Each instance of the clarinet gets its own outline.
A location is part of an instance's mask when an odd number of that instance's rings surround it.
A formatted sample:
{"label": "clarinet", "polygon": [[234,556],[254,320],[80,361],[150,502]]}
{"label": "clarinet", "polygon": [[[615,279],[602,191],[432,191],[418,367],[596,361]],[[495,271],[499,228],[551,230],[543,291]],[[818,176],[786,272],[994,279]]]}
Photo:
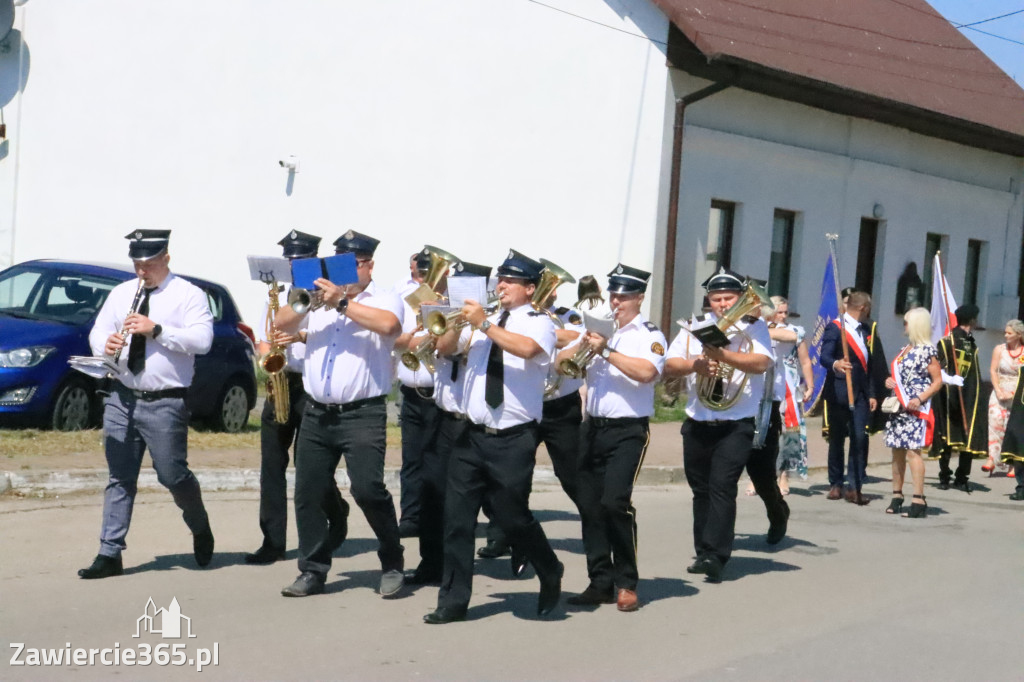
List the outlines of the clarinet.
{"label": "clarinet", "polygon": [[124,324],[122,327],[120,334],[122,342],[122,346],[117,349],[113,357],[113,362],[115,365],[118,363],[121,353],[125,346],[124,343],[129,335],[126,325],[127,317],[138,312],[143,297],[144,289],[144,280],[139,277],[137,290]]}

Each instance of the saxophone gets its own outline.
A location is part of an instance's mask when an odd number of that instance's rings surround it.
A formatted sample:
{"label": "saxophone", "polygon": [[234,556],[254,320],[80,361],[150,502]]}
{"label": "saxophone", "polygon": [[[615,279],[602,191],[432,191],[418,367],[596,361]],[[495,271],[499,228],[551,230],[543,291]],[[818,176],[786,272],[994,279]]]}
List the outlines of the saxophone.
{"label": "saxophone", "polygon": [[267,389],[267,399],[273,401],[276,422],[282,424],[288,421],[290,410],[290,401],[288,380],[284,370],[287,364],[287,360],[283,346],[277,342],[275,320],[279,307],[279,288],[276,281],[272,281],[269,286],[269,299],[268,310],[265,321],[265,333],[271,344],[270,350],[259,359],[259,365],[268,374]]}

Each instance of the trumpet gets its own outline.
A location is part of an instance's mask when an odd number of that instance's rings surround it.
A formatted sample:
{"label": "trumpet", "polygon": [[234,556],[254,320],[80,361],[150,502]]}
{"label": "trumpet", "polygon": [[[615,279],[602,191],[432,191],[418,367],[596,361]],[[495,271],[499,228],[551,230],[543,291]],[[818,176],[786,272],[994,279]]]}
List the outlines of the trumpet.
{"label": "trumpet", "polygon": [[430,373],[434,373],[436,364],[434,358],[437,340],[437,336],[429,336],[416,347],[415,350],[406,351],[401,356],[401,361],[405,367],[414,372],[419,370],[421,366],[425,367]]}
{"label": "trumpet", "polygon": [[[449,330],[460,330],[469,323],[462,316],[462,308],[457,308],[446,312],[441,310],[432,310],[423,317],[423,326],[432,336],[437,337],[443,336]],[[488,297],[484,310],[487,315],[493,314],[498,308],[498,295],[492,292]]]}
{"label": "trumpet", "polygon": [[288,379],[284,372],[287,362],[283,346],[279,345],[276,339],[275,317],[279,309],[279,289],[276,281],[272,281],[269,286],[269,298],[268,309],[265,321],[265,333],[271,344],[270,350],[259,361],[259,365],[268,375],[267,387],[268,398],[272,400],[275,413],[275,422],[282,424],[288,421],[290,409],[290,401]]}
{"label": "trumpet", "polygon": [[[587,367],[597,353],[597,349],[585,341],[580,342],[580,347],[572,356],[561,361],[558,366],[558,373],[573,379],[580,379],[585,378]],[[618,326],[616,322],[615,329],[617,330]]]}
{"label": "trumpet", "polygon": [[325,305],[322,296],[322,291],[318,289],[310,290],[299,288],[293,288],[288,292],[287,302],[294,312],[300,315],[319,309]]}

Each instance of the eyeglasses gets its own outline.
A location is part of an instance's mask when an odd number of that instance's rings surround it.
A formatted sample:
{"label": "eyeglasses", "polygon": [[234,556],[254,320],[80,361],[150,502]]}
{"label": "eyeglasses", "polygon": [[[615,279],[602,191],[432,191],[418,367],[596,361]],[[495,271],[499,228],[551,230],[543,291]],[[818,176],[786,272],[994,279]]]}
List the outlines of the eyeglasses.
{"label": "eyeglasses", "polygon": [[358,258],[356,259],[357,267],[361,267],[367,265],[365,264],[371,263],[373,259],[368,258],[364,258],[362,259]]}

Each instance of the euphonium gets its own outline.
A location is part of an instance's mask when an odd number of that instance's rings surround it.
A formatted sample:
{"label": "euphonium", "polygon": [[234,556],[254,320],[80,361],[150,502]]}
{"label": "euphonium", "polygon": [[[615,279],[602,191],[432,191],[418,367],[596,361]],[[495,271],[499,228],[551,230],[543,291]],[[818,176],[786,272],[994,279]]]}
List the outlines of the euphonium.
{"label": "euphonium", "polygon": [[422,365],[431,373],[435,373],[435,364],[434,355],[436,348],[437,336],[429,336],[420,343],[415,349],[404,352],[401,356],[401,361],[405,367],[412,371],[418,371]]}
{"label": "euphonium", "polygon": [[[745,372],[740,382],[733,385],[731,380],[736,369],[730,365],[719,362],[715,375],[710,377],[701,375],[696,379],[697,396],[701,403],[713,411],[726,411],[738,401],[749,378]],[[770,303],[769,297],[763,287],[748,280],[744,291],[740,297],[716,322],[716,326],[731,339],[738,334],[743,336],[738,352],[748,353],[752,347],[752,341],[746,333],[734,327],[745,316],[759,307]]]}
{"label": "euphonium", "polygon": [[[549,317],[557,329],[564,329],[564,323],[550,308],[548,304],[552,294],[561,283],[573,283],[577,280],[564,269],[550,261],[542,258],[540,262],[545,266],[530,303],[536,311],[545,312]],[[545,381],[544,397],[548,397],[557,392],[562,379],[562,374],[557,371],[549,371]]]}
{"label": "euphonium", "polygon": [[287,301],[289,305],[297,314],[302,315],[325,306],[322,297],[322,292],[318,289],[310,290],[299,288],[292,288],[289,292]]}
{"label": "euphonium", "polygon": [[438,287],[451,266],[458,261],[457,257],[437,247],[426,245],[425,250],[429,253],[430,263],[422,284],[404,298],[413,310],[419,312],[420,305],[424,303],[434,303],[440,299]]}
{"label": "euphonium", "polygon": [[270,343],[270,349],[259,361],[259,365],[268,375],[267,389],[268,399],[273,401],[276,422],[282,424],[288,421],[290,409],[290,401],[288,380],[284,370],[287,364],[287,360],[284,348],[277,342],[276,335],[275,319],[279,308],[279,286],[275,280],[269,284],[269,298],[268,309],[265,321],[265,334]]}

